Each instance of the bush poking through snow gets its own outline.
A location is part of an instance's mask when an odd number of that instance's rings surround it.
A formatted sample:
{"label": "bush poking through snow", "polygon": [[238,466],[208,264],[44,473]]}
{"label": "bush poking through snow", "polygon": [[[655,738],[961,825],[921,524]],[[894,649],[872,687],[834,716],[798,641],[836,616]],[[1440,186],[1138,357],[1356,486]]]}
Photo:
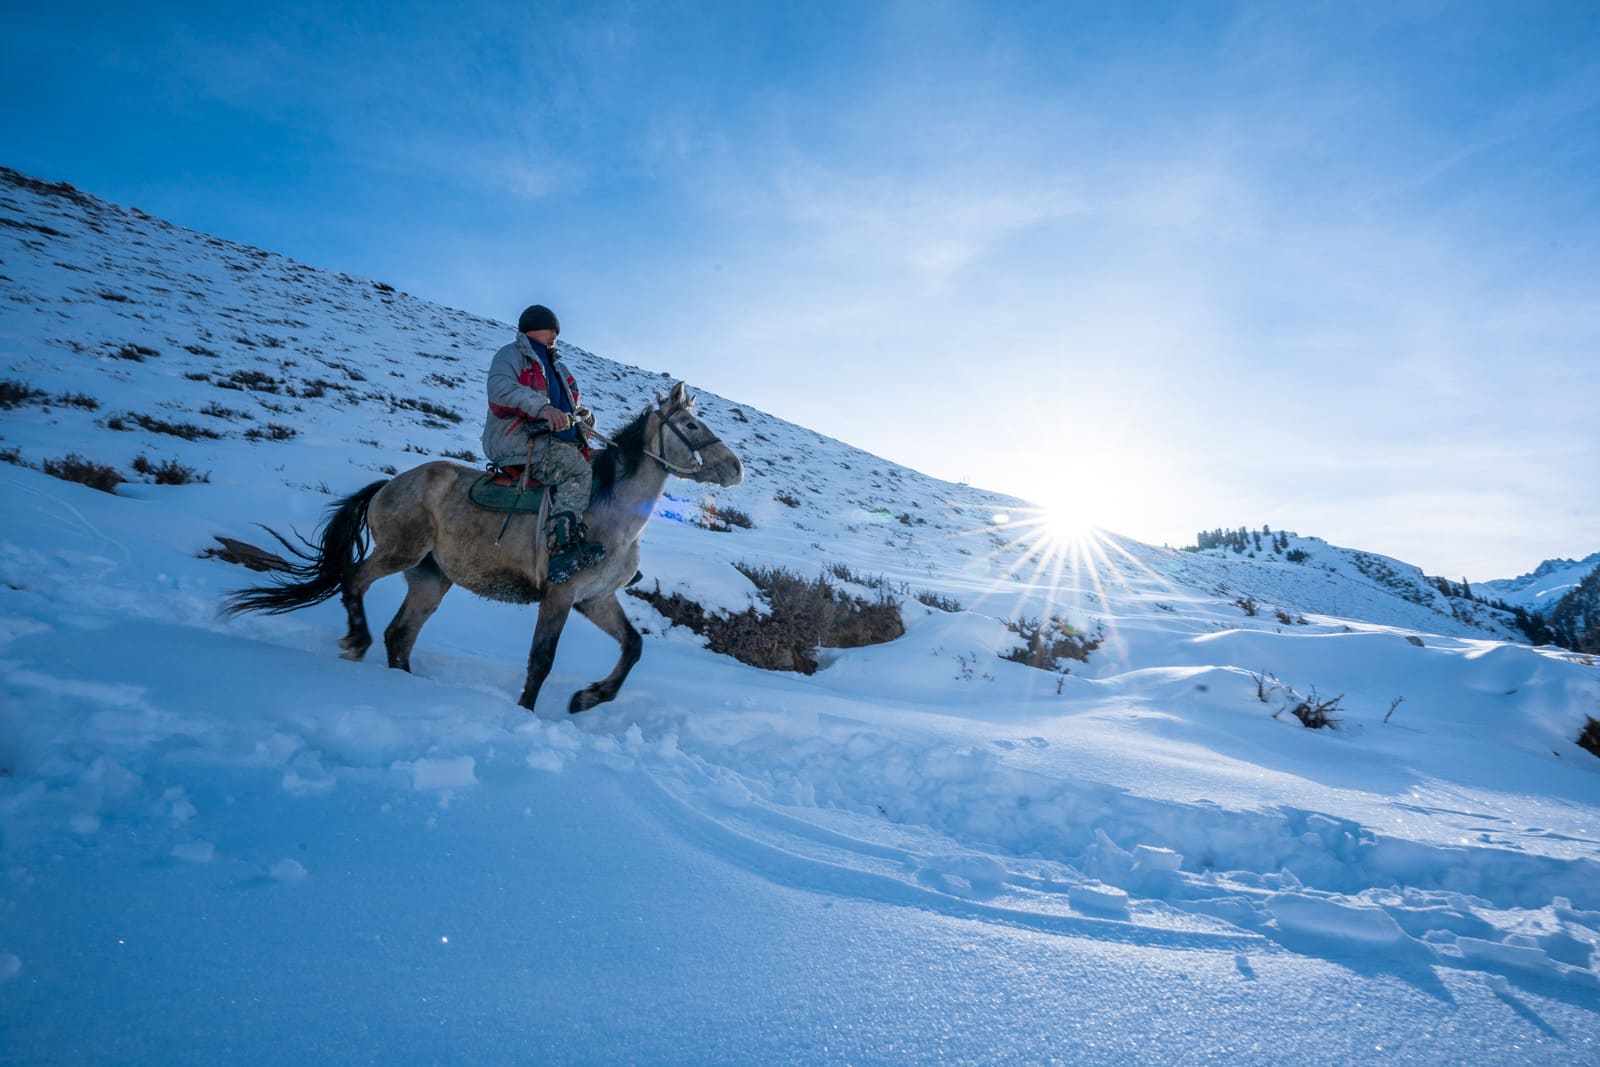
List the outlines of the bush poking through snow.
{"label": "bush poking through snow", "polygon": [[98,410],[99,402],[96,398],[87,394],[76,392],[57,394],[54,399],[55,403],[65,406],[76,407],[91,411]]}
{"label": "bush poking through snow", "polygon": [[929,591],[918,591],[915,595],[915,599],[926,606],[950,613],[961,613],[965,607],[956,598]]}
{"label": "bush poking through snow", "polygon": [[266,440],[281,441],[293,438],[298,432],[294,427],[269,421],[265,428],[253,427],[245,431],[244,438],[253,441]]}
{"label": "bush poking through snow", "polygon": [[658,582],[653,593],[632,588],[628,592],[651,604],[675,625],[683,625],[706,637],[709,649],[764,669],[814,673],[818,668],[817,647],[847,648],[889,642],[905,633],[898,602],[886,596],[874,601],[838,590],[822,576],[810,580],[780,568],[765,569],[738,563],[737,567],[760,589],[770,604],[770,613],[763,615],[752,609],[733,615],[710,614],[699,604],[678,594],[662,595]]}
{"label": "bush poking through snow", "polygon": [[44,391],[33,388],[23,381],[12,379],[0,380],[0,409],[11,409],[48,395]]}
{"label": "bush poking through snow", "polygon": [[1343,694],[1327,700],[1319,699],[1314,686],[1309,697],[1302,697],[1288,710],[1305,726],[1312,729],[1337,727],[1341,720],[1331,716],[1330,712],[1337,710]]}
{"label": "bush poking through snow", "polygon": [[257,369],[249,368],[233,371],[227,379],[217,379],[214,384],[220,388],[243,391],[278,393],[282,384],[279,379]]}
{"label": "bush poking through snow", "polygon": [[114,494],[116,486],[125,480],[115,468],[95,463],[76,453],[72,453],[63,458],[43,461],[42,468],[44,472],[60,479],[79,483],[101,491]]}
{"label": "bush poking through snow", "polygon": [[701,515],[697,524],[703,528],[717,532],[730,532],[735,527],[750,529],[754,526],[753,521],[746,512],[731,506],[719,506],[714,503],[703,503],[701,511]]}
{"label": "bush poking through snow", "polygon": [[1600,757],[1600,721],[1592,716],[1586,716],[1586,722],[1584,728],[1576,740],[1576,744],[1595,756]]}
{"label": "bush poking through snow", "polygon": [[105,424],[107,428],[116,431],[128,431],[132,429],[128,424],[129,419],[140,428],[149,432],[175,436],[185,440],[210,439],[219,439],[221,435],[217,432],[188,423],[176,423],[150,415],[135,413],[130,413],[123,415],[114,415],[108,418]]}
{"label": "bush poking through snow", "polygon": [[1022,637],[1024,644],[1004,654],[1002,658],[1040,669],[1067,673],[1068,669],[1061,661],[1068,660],[1087,662],[1090,654],[1104,642],[1104,630],[1098,627],[1093,634],[1080,631],[1060,616],[1052,616],[1046,621],[1026,617],[1005,621],[1006,628]]}
{"label": "bush poking through snow", "polygon": [[203,475],[197,474],[196,470],[170,459],[159,464],[154,464],[145,455],[141,454],[132,461],[131,467],[134,471],[151,478],[158,485],[182,485],[194,483],[209,483],[209,472]]}
{"label": "bush poking through snow", "polygon": [[390,393],[387,398],[392,413],[403,409],[417,411],[428,417],[423,423],[433,428],[446,428],[450,425],[462,422],[464,417],[453,410],[434,403],[424,398],[406,398]]}
{"label": "bush poking through snow", "polygon": [[[1276,675],[1266,672],[1258,674],[1251,671],[1251,677],[1256,684],[1256,696],[1262,703],[1269,703],[1272,696],[1281,692],[1286,700],[1271,717],[1276,719],[1286,711],[1293,715],[1307,728],[1336,728],[1342,720],[1333,717],[1330,713],[1338,710],[1342,695],[1326,700],[1319,698],[1313,685],[1309,698],[1297,693],[1292,686],[1281,683]],[[1390,715],[1405,698],[1401,697],[1394,700],[1389,710]]]}

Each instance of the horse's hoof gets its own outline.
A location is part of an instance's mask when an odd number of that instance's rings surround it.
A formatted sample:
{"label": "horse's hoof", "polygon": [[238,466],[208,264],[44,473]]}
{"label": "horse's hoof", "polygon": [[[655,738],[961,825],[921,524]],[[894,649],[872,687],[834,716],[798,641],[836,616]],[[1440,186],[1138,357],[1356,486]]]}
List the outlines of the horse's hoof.
{"label": "horse's hoof", "polygon": [[350,661],[358,662],[364,658],[366,648],[350,648],[341,654],[341,658]]}
{"label": "horse's hoof", "polygon": [[591,690],[586,689],[574,694],[570,701],[568,710],[569,714],[576,714],[594,708],[608,699]]}

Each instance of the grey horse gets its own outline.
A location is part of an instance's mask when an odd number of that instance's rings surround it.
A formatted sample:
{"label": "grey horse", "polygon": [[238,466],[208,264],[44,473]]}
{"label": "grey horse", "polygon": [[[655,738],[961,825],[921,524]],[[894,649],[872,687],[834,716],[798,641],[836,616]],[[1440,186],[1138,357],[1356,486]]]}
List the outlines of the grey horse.
{"label": "grey horse", "polygon": [[506,517],[471,504],[467,493],[480,471],[445,461],[430,462],[364,488],[335,504],[315,540],[300,548],[269,529],[300,561],[272,584],[239,590],[225,598],[224,611],[283,613],[341,596],[348,615],[348,632],[340,642],[346,658],[360,660],[373,642],[362,601],[369,587],[381,577],[404,571],[409,591],[384,635],[389,666],[409,671],[410,654],[420,630],[454,584],[493,600],[540,605],[520,704],[531,711],[551,668],[560,636],[573,608],[618,642],[622,653],[610,675],[573,695],[568,711],[576,713],[613,699],[642,652],[642,640],[623,612],[617,593],[637,573],[640,535],[671,474],[728,487],[743,479],[742,460],[701,421],[682,381],[638,415],[594,460],[592,500],[583,517],[593,539],[605,544],[604,560],[563,584],[546,583],[543,553],[530,529],[538,523],[534,515],[517,515],[506,537],[500,537]]}

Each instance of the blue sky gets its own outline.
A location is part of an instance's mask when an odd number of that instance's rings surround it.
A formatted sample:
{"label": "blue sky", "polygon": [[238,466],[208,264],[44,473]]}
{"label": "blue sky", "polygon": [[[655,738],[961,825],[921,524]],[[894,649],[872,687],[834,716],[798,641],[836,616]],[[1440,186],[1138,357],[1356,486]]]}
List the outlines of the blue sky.
{"label": "blue sky", "polygon": [[208,231],[504,320],[535,299],[559,310],[568,340],[610,357],[669,373],[928,472],[1077,509],[1084,519],[1153,543],[1188,544],[1202,527],[1272,524],[1481,581],[1600,547],[1600,4],[853,3],[735,4],[340,4],[78,6],[8,11],[0,68],[6,98],[0,162]]}

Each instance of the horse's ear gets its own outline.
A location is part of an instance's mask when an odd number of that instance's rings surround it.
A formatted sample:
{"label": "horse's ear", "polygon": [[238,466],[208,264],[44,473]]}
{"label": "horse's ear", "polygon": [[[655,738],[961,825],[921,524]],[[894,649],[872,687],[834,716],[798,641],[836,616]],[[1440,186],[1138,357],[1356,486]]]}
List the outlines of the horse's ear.
{"label": "horse's ear", "polygon": [[671,399],[676,403],[685,403],[687,399],[686,382],[680,380],[674,386],[671,392]]}
{"label": "horse's ear", "polygon": [[666,403],[666,397],[658,390],[653,390],[654,401],[657,407],[664,407]]}

